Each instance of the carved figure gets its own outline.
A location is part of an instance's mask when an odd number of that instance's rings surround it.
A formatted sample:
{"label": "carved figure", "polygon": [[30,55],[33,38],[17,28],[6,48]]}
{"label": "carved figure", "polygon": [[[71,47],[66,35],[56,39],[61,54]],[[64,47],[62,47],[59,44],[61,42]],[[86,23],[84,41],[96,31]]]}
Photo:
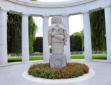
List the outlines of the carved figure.
{"label": "carved figure", "polygon": [[49,45],[53,46],[52,47],[52,56],[51,56],[49,61],[50,63],[50,67],[62,67],[66,66],[67,60],[66,61],[66,56],[64,54],[64,45],[66,44],[67,38],[67,32],[64,26],[62,21],[62,17],[58,16],[54,16],[56,17],[53,17],[51,23],[52,21],[52,25],[49,27],[48,36]]}

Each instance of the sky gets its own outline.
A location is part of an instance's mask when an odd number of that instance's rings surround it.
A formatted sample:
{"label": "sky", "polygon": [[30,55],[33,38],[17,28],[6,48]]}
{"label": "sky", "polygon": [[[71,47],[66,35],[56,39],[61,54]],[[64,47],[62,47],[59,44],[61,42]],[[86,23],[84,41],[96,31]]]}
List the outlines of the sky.
{"label": "sky", "polygon": [[[69,19],[69,31],[70,35],[76,32],[79,32],[83,30],[83,20],[82,15],[72,15],[74,16],[70,16]],[[33,18],[35,22],[38,27],[36,34],[36,36],[40,36],[39,37],[43,36],[43,21],[42,17],[33,17]],[[49,27],[51,24],[51,18],[49,18]]]}

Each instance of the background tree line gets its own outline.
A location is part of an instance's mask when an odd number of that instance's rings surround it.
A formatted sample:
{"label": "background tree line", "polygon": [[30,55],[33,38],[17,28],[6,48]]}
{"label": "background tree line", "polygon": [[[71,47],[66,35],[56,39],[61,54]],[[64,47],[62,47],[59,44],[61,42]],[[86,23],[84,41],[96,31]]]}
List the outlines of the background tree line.
{"label": "background tree line", "polygon": [[[21,34],[22,30],[21,26],[22,20],[22,16],[21,15],[8,13],[8,19],[7,28],[8,26],[7,33],[8,47],[8,53],[11,54],[17,54],[17,55],[21,54],[21,47],[22,47],[21,43],[22,33]],[[33,43],[35,39],[35,35],[37,27],[34,21],[33,20],[32,16],[29,16],[29,48],[30,56],[33,52]]]}
{"label": "background tree line", "polygon": [[91,36],[92,40],[92,47],[93,51],[106,51],[106,34],[105,21],[105,15],[104,10],[100,10],[95,12],[90,13],[90,17],[91,27],[91,35],[92,37]]}
{"label": "background tree line", "polygon": [[[71,43],[70,48],[71,46],[71,51],[82,51],[82,40],[81,33],[77,32],[78,33],[75,33],[70,36],[70,41]],[[34,48],[34,52],[43,52],[43,37],[36,37],[36,41],[35,39],[33,46]]]}
{"label": "background tree line", "polygon": [[[98,10],[100,11],[91,12],[90,15],[91,28],[91,32],[92,46],[92,50],[95,51],[106,51],[106,41],[105,32],[106,34],[105,27],[105,19],[104,10]],[[84,49],[84,30],[80,31],[82,32],[77,32],[71,35],[70,38],[70,43],[71,51],[83,51]],[[34,43],[34,51],[37,52],[42,52],[43,48],[42,50],[42,37],[39,37],[38,39],[37,37]]]}
{"label": "background tree line", "polygon": [[[106,49],[106,44],[105,31],[106,33],[105,28],[105,21],[104,10],[98,10],[100,11],[92,12],[90,14],[91,30],[92,47],[93,51],[105,51]],[[8,27],[8,53],[13,53],[20,54],[21,52],[21,35],[22,37],[21,32],[22,31],[21,24],[22,17],[21,15],[13,14],[8,13],[8,25],[7,23]],[[30,54],[32,54],[34,52],[41,52],[43,51],[43,47],[42,45],[43,41],[42,37],[39,37],[35,38],[35,34],[37,27],[34,22],[32,16],[30,16],[29,19],[29,44]],[[83,51],[84,49],[84,29],[83,31],[75,33],[70,36],[71,47],[71,51]]]}

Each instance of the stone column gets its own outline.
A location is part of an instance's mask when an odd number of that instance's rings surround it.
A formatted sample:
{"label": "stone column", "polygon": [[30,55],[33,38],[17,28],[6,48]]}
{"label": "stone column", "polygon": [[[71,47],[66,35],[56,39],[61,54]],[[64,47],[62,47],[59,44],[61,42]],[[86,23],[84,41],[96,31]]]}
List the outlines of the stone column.
{"label": "stone column", "polygon": [[44,62],[50,61],[49,60],[50,55],[49,50],[48,37],[48,21],[49,17],[48,16],[44,16],[43,19],[43,54]]}
{"label": "stone column", "polygon": [[111,60],[111,7],[106,7],[105,10],[105,15],[106,29],[106,36],[107,50],[107,59],[110,60]]}
{"label": "stone column", "polygon": [[0,65],[8,64],[6,63],[8,62],[7,55],[7,11],[2,9],[0,9]]}
{"label": "stone column", "polygon": [[87,12],[83,14],[83,18],[84,28],[84,55],[86,60],[91,60],[92,58],[92,49],[91,36],[90,24],[90,20],[89,13]]}
{"label": "stone column", "polygon": [[63,22],[66,28],[68,35],[67,43],[64,48],[64,54],[66,55],[67,61],[70,61],[70,55],[71,57],[70,48],[70,40],[69,27],[69,20],[67,15],[63,15]]}
{"label": "stone column", "polygon": [[22,16],[22,61],[24,62],[28,62],[29,60],[29,37],[28,34],[29,36],[28,31],[28,15],[24,14]]}

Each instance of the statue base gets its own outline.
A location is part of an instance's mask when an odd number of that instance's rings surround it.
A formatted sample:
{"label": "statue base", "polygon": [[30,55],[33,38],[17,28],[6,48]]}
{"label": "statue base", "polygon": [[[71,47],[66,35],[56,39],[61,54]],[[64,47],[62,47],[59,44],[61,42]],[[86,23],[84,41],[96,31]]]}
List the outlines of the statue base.
{"label": "statue base", "polygon": [[53,68],[58,68],[65,67],[67,63],[67,61],[66,56],[62,55],[55,55],[51,56],[49,60],[50,64],[50,67]]}

